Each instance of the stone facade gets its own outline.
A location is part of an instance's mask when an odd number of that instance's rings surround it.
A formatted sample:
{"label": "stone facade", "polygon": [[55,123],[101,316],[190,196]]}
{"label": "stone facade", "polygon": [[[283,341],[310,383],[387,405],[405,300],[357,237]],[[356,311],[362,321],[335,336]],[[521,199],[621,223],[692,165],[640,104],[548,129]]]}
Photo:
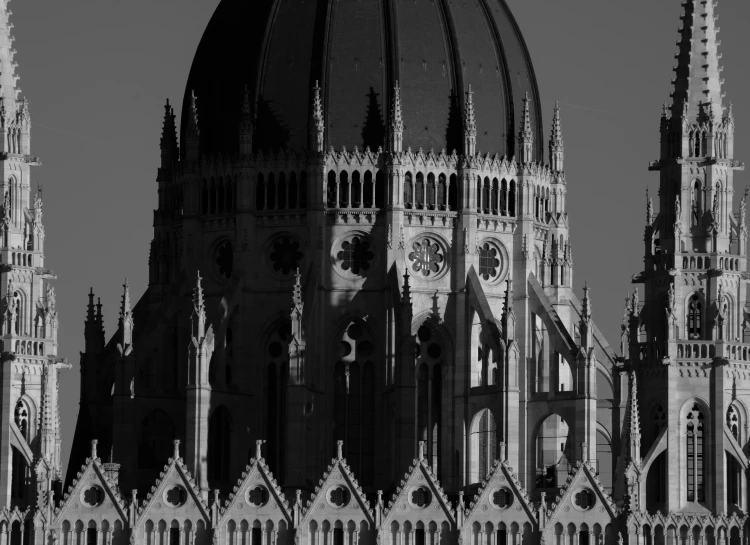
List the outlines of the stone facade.
{"label": "stone facade", "polygon": [[[0,545],[49,542],[64,545],[351,545],[528,545],[542,543],[581,545],[743,544],[747,511],[745,290],[746,200],[734,214],[732,172],[743,166],[733,159],[733,116],[722,100],[712,1],[687,0],[673,98],[662,119],[659,207],[647,201],[646,268],[633,281],[645,287],[627,300],[619,357],[596,328],[589,288],[580,302],[574,291],[560,107],[554,107],[547,163],[543,162],[536,83],[528,60],[523,85],[504,87],[502,120],[512,120],[514,138],[494,138],[482,80],[472,87],[471,71],[443,64],[443,76],[453,78],[452,104],[460,106],[460,124],[450,117],[446,142],[458,126],[460,151],[411,150],[410,142],[440,141],[443,135],[421,134],[435,119],[412,115],[435,97],[417,92],[434,59],[425,51],[423,63],[381,62],[389,115],[378,134],[379,105],[372,103],[361,137],[380,145],[333,149],[331,142],[352,131],[330,121],[351,114],[328,85],[349,68],[327,51],[321,81],[312,80],[303,123],[288,125],[288,142],[307,141],[307,146],[273,146],[283,122],[269,130],[268,104],[287,100],[293,121],[296,95],[273,95],[272,82],[233,89],[241,99],[228,122],[216,101],[201,102],[201,92],[227,82],[202,79],[200,65],[220,29],[231,40],[232,8],[249,4],[223,0],[198,51],[183,112],[180,148],[173,108],[165,107],[148,289],[134,307],[126,280],[117,334],[105,341],[101,306],[90,292],[81,365],[81,403],[64,496],[55,493],[60,464],[56,379],[54,291],[47,287],[33,317],[25,311],[25,293],[40,293],[43,280],[41,198],[28,205],[28,114],[25,102],[16,102],[6,132],[20,128],[20,151],[3,154],[3,165],[19,170],[21,191],[6,185],[4,280],[4,350],[3,401],[8,425],[0,483],[7,492],[0,515]],[[508,57],[497,76],[527,53],[506,5],[492,1],[492,12],[438,1],[421,10],[438,9],[454,58],[485,55],[482,45],[462,46],[462,22],[479,13],[491,28],[504,28]],[[352,33],[377,3],[338,2],[315,23],[334,45],[367,33]],[[416,7],[383,2],[388,49],[409,42],[408,32],[391,27]],[[275,44],[261,56],[259,72],[274,73],[270,60],[297,46]],[[266,32],[294,21],[281,3]],[[9,458],[25,459],[18,488]],[[480,142],[500,142],[497,155],[478,152]],[[43,415],[19,421],[18,405]],[[367,58],[352,65],[367,79]],[[307,2],[296,15],[322,3]],[[236,150],[218,149],[231,139]],[[235,126],[233,138],[220,131]]]}

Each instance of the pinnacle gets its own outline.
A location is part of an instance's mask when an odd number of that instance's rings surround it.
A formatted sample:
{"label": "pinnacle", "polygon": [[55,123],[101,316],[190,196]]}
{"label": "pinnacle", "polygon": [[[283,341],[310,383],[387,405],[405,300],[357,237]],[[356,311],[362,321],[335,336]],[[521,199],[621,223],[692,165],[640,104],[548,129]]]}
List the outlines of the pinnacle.
{"label": "pinnacle", "polygon": [[175,149],[177,146],[177,141],[175,119],[174,111],[168,98],[164,107],[165,109],[162,134],[160,144],[161,149]]}
{"label": "pinnacle", "polygon": [[591,317],[591,302],[589,294],[590,289],[586,280],[584,287],[584,294],[582,314],[582,318],[587,319]]}
{"label": "pinnacle", "polygon": [[90,323],[94,321],[95,317],[94,310],[94,295],[93,288],[90,288],[90,291],[88,295],[89,300],[88,304],[87,313],[87,319],[86,321]]}
{"label": "pinnacle", "polygon": [[293,303],[294,307],[299,307],[302,303],[302,296],[301,275],[298,267],[295,274],[295,282],[293,290]]}
{"label": "pinnacle", "polygon": [[244,88],[243,95],[242,114],[248,116],[251,114],[250,99],[247,84],[245,84]]}
{"label": "pinnacle", "polygon": [[314,121],[318,124],[323,124],[323,109],[321,95],[321,89],[319,85],[319,81],[316,80],[313,90],[313,117]]}
{"label": "pinnacle", "polygon": [[672,115],[677,117],[685,115],[690,122],[707,122],[712,109],[715,116],[721,117],[723,111],[721,69],[719,65],[718,43],[716,36],[718,29],[715,24],[716,18],[714,11],[715,3],[709,0],[686,0],[683,4],[684,10],[679,51],[676,57],[678,61],[674,83]]}
{"label": "pinnacle", "polygon": [[197,106],[196,104],[197,98],[195,94],[194,90],[191,90],[190,105],[190,114],[188,117],[188,132],[194,132],[196,135],[199,134],[199,127]]}
{"label": "pinnacle", "polygon": [[12,46],[14,39],[11,33],[13,26],[9,21],[10,12],[7,8],[7,2],[0,2],[0,92],[6,111],[15,113],[17,106],[18,97],[20,90],[17,85],[18,77],[15,73],[15,69],[17,65],[14,59],[15,51]]}
{"label": "pinnacle", "polygon": [[205,308],[204,303],[204,299],[202,287],[202,279],[200,275],[200,271],[197,271],[197,277],[196,286],[193,291],[193,304],[196,312],[202,312]]}
{"label": "pinnacle", "polygon": [[474,94],[471,88],[471,85],[468,86],[465,114],[465,130],[469,133],[476,135],[477,128],[476,125],[476,118],[474,109],[473,94]]}
{"label": "pinnacle", "polygon": [[394,88],[394,93],[391,108],[391,126],[393,130],[398,130],[403,131],[402,107],[401,104],[400,88],[398,80],[396,80]]}
{"label": "pinnacle", "polygon": [[129,283],[127,277],[125,280],[125,284],[123,285],[124,291],[122,298],[121,309],[121,317],[124,317],[131,313],[131,300]]}
{"label": "pinnacle", "polygon": [[530,110],[530,105],[529,107],[530,100],[527,91],[523,100],[523,105],[522,122],[521,131],[518,137],[524,140],[529,139],[533,139],[533,134],[531,125]]}

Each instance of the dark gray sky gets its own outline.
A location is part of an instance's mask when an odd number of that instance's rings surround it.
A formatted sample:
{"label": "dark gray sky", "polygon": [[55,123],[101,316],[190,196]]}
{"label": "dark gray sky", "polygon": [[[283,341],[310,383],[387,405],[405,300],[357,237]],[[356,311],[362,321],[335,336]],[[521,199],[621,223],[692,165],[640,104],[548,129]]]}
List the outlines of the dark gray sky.
{"label": "dark gray sky", "polygon": [[[136,300],[146,287],[148,250],[152,232],[152,211],[156,202],[156,174],[164,99],[169,97],[178,113],[194,51],[218,0],[82,0],[75,2],[17,0],[11,3],[21,88],[32,104],[32,152],[41,157],[44,166],[35,170],[32,177],[44,186],[47,264],[60,276],[57,285],[60,318],[60,354],[74,364],[61,381],[64,459],[72,441],[79,396],[78,354],[83,348],[83,323],[89,286],[103,299],[108,338],[115,331],[123,278],[128,275]],[[655,196],[659,177],[646,171],[648,162],[657,158],[661,105],[669,96],[682,0],[508,0],[530,48],[545,110],[545,140],[548,136],[554,100],[559,100],[563,109],[569,211],[575,262],[574,281],[578,291],[588,279],[596,321],[614,347],[619,347],[619,329],[625,294],[631,288],[630,277],[642,268],[646,184]],[[722,0],[718,8],[727,101],[735,102],[736,128],[735,153],[738,159],[750,158],[750,78],[744,58],[750,49],[750,3],[745,0]],[[742,172],[734,178],[738,195],[748,179]]]}

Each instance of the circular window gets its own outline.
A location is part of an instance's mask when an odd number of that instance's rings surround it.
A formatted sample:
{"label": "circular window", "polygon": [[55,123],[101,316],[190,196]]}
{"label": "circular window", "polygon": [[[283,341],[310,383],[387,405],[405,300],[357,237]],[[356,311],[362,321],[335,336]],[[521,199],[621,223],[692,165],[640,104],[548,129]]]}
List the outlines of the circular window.
{"label": "circular window", "polygon": [[425,487],[417,487],[411,491],[410,495],[409,500],[413,507],[422,509],[430,505],[432,497],[431,492]]}
{"label": "circular window", "polygon": [[491,502],[493,506],[498,509],[505,509],[509,507],[513,504],[513,496],[510,490],[506,488],[501,488],[492,492],[491,496]]}
{"label": "circular window", "polygon": [[296,272],[300,265],[303,255],[300,250],[300,243],[290,236],[282,236],[277,239],[271,244],[270,259],[272,270],[276,273],[287,276]]}
{"label": "circular window", "polygon": [[587,510],[591,509],[594,505],[596,501],[595,495],[591,490],[587,489],[582,489],[574,494],[573,498],[575,506],[582,510]]}
{"label": "circular window", "polygon": [[267,489],[264,487],[259,485],[257,486],[252,486],[248,489],[247,496],[247,503],[252,506],[256,507],[260,507],[264,506],[267,502],[269,497]]}
{"label": "circular window", "polygon": [[497,248],[493,245],[489,243],[485,243],[478,248],[479,266],[479,276],[485,281],[490,281],[496,279],[501,271],[501,263],[500,254]]}
{"label": "circular window", "polygon": [[336,486],[328,490],[328,500],[331,506],[336,508],[340,508],[344,507],[349,504],[351,497],[349,490],[343,486]]}
{"label": "circular window", "polygon": [[442,249],[439,244],[427,238],[416,240],[412,244],[411,251],[408,256],[413,271],[425,277],[431,278],[436,276],[441,270],[445,259]]}
{"label": "circular window", "polygon": [[370,268],[375,255],[371,247],[370,242],[363,237],[355,236],[343,241],[336,256],[342,270],[350,272],[358,276],[366,276],[367,272]]}
{"label": "circular window", "polygon": [[214,269],[218,276],[224,279],[228,279],[231,278],[233,270],[233,248],[232,244],[229,240],[225,240],[217,245],[214,251]]}
{"label": "circular window", "polygon": [[104,492],[102,488],[98,486],[91,486],[84,489],[81,494],[81,500],[83,504],[89,507],[96,507],[102,504],[104,500]]}
{"label": "circular window", "polygon": [[187,492],[182,486],[176,485],[165,491],[164,495],[164,499],[165,503],[173,507],[180,507],[186,502],[187,498]]}

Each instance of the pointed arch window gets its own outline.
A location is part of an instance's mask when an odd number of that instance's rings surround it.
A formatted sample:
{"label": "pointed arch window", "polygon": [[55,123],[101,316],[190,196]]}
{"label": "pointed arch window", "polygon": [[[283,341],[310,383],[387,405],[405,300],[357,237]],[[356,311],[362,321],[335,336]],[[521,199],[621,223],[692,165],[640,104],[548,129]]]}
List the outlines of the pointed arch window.
{"label": "pointed arch window", "polygon": [[705,418],[702,410],[697,403],[694,405],[687,415],[686,451],[687,459],[686,469],[687,493],[687,501],[696,502],[705,502],[704,473],[704,440]]}
{"label": "pointed arch window", "polygon": [[740,443],[740,424],[739,415],[737,410],[735,406],[731,405],[728,410],[726,416],[726,423],[729,430],[733,437]]}
{"label": "pointed arch window", "polygon": [[696,180],[693,185],[691,196],[692,218],[692,226],[698,226],[703,213],[702,198],[703,195],[701,182]]}
{"label": "pointed arch window", "polygon": [[405,173],[404,186],[404,204],[405,208],[409,209],[413,209],[413,196],[414,192],[412,176],[410,172]]}
{"label": "pointed arch window", "polygon": [[426,207],[424,208],[431,209],[435,209],[436,191],[436,186],[435,177],[433,173],[429,173],[427,179],[427,186]]}
{"label": "pointed arch window", "polygon": [[495,421],[494,417],[489,409],[482,409],[474,418],[472,425],[471,455],[472,475],[471,483],[482,482],[488,475],[497,457],[497,439]]}
{"label": "pointed arch window", "polygon": [[424,176],[420,171],[416,176],[415,200],[416,204],[415,208],[423,209],[425,204],[425,197]]}
{"label": "pointed arch window", "polygon": [[508,214],[512,217],[516,216],[516,185],[515,181],[511,181],[509,186],[508,205]]}
{"label": "pointed arch window", "polygon": [[688,330],[688,339],[702,339],[702,304],[698,295],[694,294],[690,299],[688,305],[688,318],[687,322]]}

